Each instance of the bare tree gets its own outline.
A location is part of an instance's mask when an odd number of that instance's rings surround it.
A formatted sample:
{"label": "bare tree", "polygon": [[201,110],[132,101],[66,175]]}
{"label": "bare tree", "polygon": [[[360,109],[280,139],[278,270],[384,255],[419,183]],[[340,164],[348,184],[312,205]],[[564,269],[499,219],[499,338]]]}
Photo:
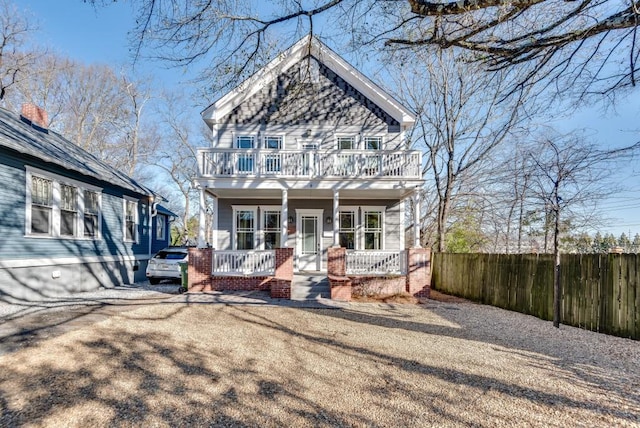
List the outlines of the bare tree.
{"label": "bare tree", "polygon": [[595,203],[613,190],[615,183],[608,179],[609,169],[611,163],[640,149],[640,143],[631,146],[613,150],[603,150],[575,135],[568,136],[556,136],[545,138],[536,145],[535,151],[530,154],[535,168],[533,178],[533,191],[549,215],[552,222],[553,250],[555,258],[554,293],[554,311],[553,322],[555,327],[559,327],[561,286],[560,281],[560,238],[562,222],[569,216],[576,218],[591,214],[591,208]]}
{"label": "bare tree", "polygon": [[148,164],[163,171],[171,182],[173,191],[179,195],[182,215],[181,220],[182,226],[181,235],[183,245],[193,234],[191,216],[192,199],[195,195],[191,183],[196,174],[196,148],[200,142],[198,132],[193,129],[191,118],[185,115],[190,111],[183,106],[185,97],[175,93],[168,93],[161,97],[155,107],[158,119],[156,132],[157,136],[155,148],[150,154],[147,160]]}
{"label": "bare tree", "polygon": [[425,158],[423,173],[428,182],[425,193],[434,193],[437,203],[435,222],[437,231],[436,242],[439,251],[444,251],[450,215],[457,204],[466,208],[465,196],[478,199],[478,195],[489,191],[494,166],[493,159],[502,144],[516,133],[519,126],[529,120],[529,112],[536,103],[527,90],[504,99],[503,93],[513,79],[509,72],[503,71],[487,75],[467,63],[459,51],[441,51],[434,55],[421,49],[395,53],[389,62],[392,68],[389,72],[393,75],[401,100],[418,113],[417,124],[411,137],[414,146],[424,150]]}
{"label": "bare tree", "polygon": [[[255,70],[255,64],[274,42],[285,34],[300,36],[302,32],[322,32],[324,37],[348,37],[355,46],[384,43],[388,46],[434,46],[445,49],[455,48],[472,52],[474,59],[494,69],[526,64],[514,89],[522,85],[562,80],[568,87],[576,84],[600,94],[636,84],[638,49],[637,43],[638,2],[617,2],[613,0],[528,0],[524,1],[490,0],[437,1],[417,0],[396,1],[376,0],[328,0],[318,1],[282,0],[277,2],[218,0],[185,3],[178,0],[137,0],[137,27],[132,34],[137,53],[145,46],[152,48],[158,58],[186,67],[203,58],[211,61],[207,68],[238,78]],[[93,4],[107,4],[107,0],[93,0]],[[314,26],[314,20],[331,24]]]}
{"label": "bare tree", "polygon": [[35,28],[26,17],[9,0],[0,0],[0,100],[4,99],[9,88],[20,80],[22,74],[26,72],[33,63],[39,54],[34,50],[26,49],[26,45],[29,38],[35,30]]}

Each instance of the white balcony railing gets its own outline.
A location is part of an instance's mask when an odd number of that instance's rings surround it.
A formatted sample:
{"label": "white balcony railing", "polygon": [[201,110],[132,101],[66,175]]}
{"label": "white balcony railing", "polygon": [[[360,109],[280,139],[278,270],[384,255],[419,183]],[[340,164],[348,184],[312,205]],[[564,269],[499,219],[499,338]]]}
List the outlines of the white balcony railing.
{"label": "white balcony railing", "polygon": [[239,149],[198,149],[199,177],[293,177],[302,178],[326,177],[359,178],[388,177],[421,178],[421,153],[417,151],[374,151],[340,150],[325,151],[317,150],[267,150]]}
{"label": "white balcony railing", "polygon": [[384,274],[406,274],[406,251],[359,250],[346,250],[346,271],[347,275],[352,274],[356,275],[361,274],[373,274],[377,275]]}
{"label": "white balcony railing", "polygon": [[212,275],[216,276],[235,275],[245,275],[254,276],[273,275],[275,272],[275,251],[271,250],[264,250],[260,251],[254,250],[237,250],[235,251],[213,251],[212,270]]}

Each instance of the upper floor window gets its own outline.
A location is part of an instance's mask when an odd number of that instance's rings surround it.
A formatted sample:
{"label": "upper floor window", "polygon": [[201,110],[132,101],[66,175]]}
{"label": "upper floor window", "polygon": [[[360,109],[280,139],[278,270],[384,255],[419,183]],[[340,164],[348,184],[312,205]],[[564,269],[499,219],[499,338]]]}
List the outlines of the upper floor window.
{"label": "upper floor window", "polygon": [[381,150],[382,148],[382,137],[378,136],[372,136],[374,137],[369,136],[371,137],[365,137],[364,140],[364,148],[367,150]]}
{"label": "upper floor window", "polygon": [[124,223],[124,235],[125,241],[137,242],[138,238],[137,232],[138,226],[138,216],[137,201],[129,199],[124,199],[125,222]]}
{"label": "upper floor window", "polygon": [[32,176],[31,181],[31,192],[30,215],[31,213],[30,230],[30,234],[44,234],[48,235],[52,234],[52,221],[53,201],[52,197],[53,181],[42,177]]}
{"label": "upper floor window", "polygon": [[241,135],[236,138],[236,146],[237,148],[248,149],[253,149],[254,147],[254,140],[255,142],[254,136],[242,135]]}
{"label": "upper floor window", "polygon": [[340,150],[349,150],[356,149],[356,141],[354,136],[340,136],[336,138],[337,145],[337,149]]}
{"label": "upper floor window", "polygon": [[101,209],[100,189],[96,187],[48,172],[27,166],[26,211],[26,220],[25,225],[26,235],[35,237],[94,238],[99,237]]}
{"label": "upper floor window", "polygon": [[282,149],[283,147],[283,136],[265,136],[264,139],[264,145],[265,149]]}

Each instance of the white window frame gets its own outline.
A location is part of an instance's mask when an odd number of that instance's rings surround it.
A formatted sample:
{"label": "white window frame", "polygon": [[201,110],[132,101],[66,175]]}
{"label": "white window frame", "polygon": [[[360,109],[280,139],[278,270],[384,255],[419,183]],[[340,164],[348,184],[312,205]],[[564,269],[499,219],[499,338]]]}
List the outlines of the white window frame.
{"label": "white window frame", "polygon": [[[284,134],[280,134],[266,133],[262,138],[262,146],[264,149],[275,150],[280,150],[284,149],[285,145],[285,136]],[[279,145],[276,149],[272,149],[267,146],[267,140],[269,139],[278,139],[279,141]]]}
{"label": "white window frame", "polygon": [[[336,135],[335,136],[335,149],[338,150],[357,150],[358,148],[358,139],[356,135],[352,134],[338,134]],[[340,145],[341,139],[350,139],[352,143],[352,147],[349,149],[344,149],[340,147]]]}
{"label": "white window frame", "polygon": [[358,250],[360,246],[359,243],[360,239],[359,238],[359,218],[358,213],[360,208],[356,206],[339,206],[338,225],[338,235],[339,237],[342,230],[341,227],[340,217],[342,213],[351,213],[353,216],[354,226],[353,224],[354,240],[354,250]]}
{"label": "white window frame", "polygon": [[[123,220],[122,224],[123,240],[124,242],[135,243],[139,243],[139,225],[140,227],[139,218],[139,200],[128,196],[123,196]],[[128,203],[134,203],[134,235],[133,239],[127,239],[127,207]]]}
{"label": "white window frame", "polygon": [[[234,142],[235,148],[251,150],[256,148],[256,137],[254,134],[240,133],[240,134],[234,136]],[[240,147],[240,143],[241,139],[245,139],[243,138],[251,139],[251,143],[252,143],[250,148],[244,147]]]}
{"label": "white window frame", "polygon": [[[365,150],[373,150],[377,151],[384,150],[385,139],[383,135],[365,135],[362,139],[362,149]],[[367,147],[367,143],[369,139],[378,139],[379,141],[379,148],[377,149],[372,149]]]}
{"label": "white window frame", "polygon": [[365,242],[366,244],[365,236],[367,232],[366,227],[366,213],[381,213],[381,231],[380,246],[379,250],[385,250],[386,246],[386,206],[362,206],[361,209],[360,227],[361,231],[361,249],[365,249]]}
{"label": "white window frame", "polygon": [[[166,240],[166,231],[167,227],[166,227],[168,216],[164,214],[158,213],[156,216],[156,222],[155,239],[158,240]],[[158,232],[162,232],[161,234]]]}
{"label": "white window frame", "polygon": [[[25,165],[26,176],[25,185],[25,236],[31,238],[50,238],[70,240],[98,240],[101,236],[102,210],[102,188],[53,173],[27,165]],[[31,229],[32,185],[32,178],[35,176],[52,182],[52,200],[50,226],[48,234],[44,234],[32,233]],[[76,219],[73,235],[60,235],[61,215],[61,188],[62,184],[76,188]],[[91,191],[98,194],[98,229],[94,237],[84,237],[84,191]]]}
{"label": "white window frame", "polygon": [[259,209],[260,223],[259,227],[260,243],[259,248],[264,250],[266,247],[265,233],[267,232],[266,227],[266,219],[265,217],[266,213],[276,212],[280,215],[280,219],[277,230],[269,230],[270,233],[276,231],[281,237],[282,229],[282,206],[259,206],[258,209]]}
{"label": "white window frame", "polygon": [[253,249],[258,249],[259,244],[258,235],[259,230],[258,225],[258,206],[254,206],[232,205],[233,216],[232,221],[233,225],[232,230],[232,246],[233,250],[238,250],[237,227],[237,213],[240,211],[249,211],[253,213]]}

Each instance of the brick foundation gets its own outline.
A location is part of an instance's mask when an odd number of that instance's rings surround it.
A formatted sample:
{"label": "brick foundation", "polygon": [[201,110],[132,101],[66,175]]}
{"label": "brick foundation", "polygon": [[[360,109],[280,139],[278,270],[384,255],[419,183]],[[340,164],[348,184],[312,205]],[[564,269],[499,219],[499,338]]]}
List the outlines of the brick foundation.
{"label": "brick foundation", "polygon": [[276,248],[275,274],[270,286],[270,294],[272,298],[291,299],[291,287],[293,280],[293,272],[294,268],[293,257],[293,248]]}
{"label": "brick foundation", "polygon": [[372,276],[359,275],[357,276],[351,276],[354,295],[364,296],[385,295],[392,295],[406,292],[406,277],[402,275]]}

